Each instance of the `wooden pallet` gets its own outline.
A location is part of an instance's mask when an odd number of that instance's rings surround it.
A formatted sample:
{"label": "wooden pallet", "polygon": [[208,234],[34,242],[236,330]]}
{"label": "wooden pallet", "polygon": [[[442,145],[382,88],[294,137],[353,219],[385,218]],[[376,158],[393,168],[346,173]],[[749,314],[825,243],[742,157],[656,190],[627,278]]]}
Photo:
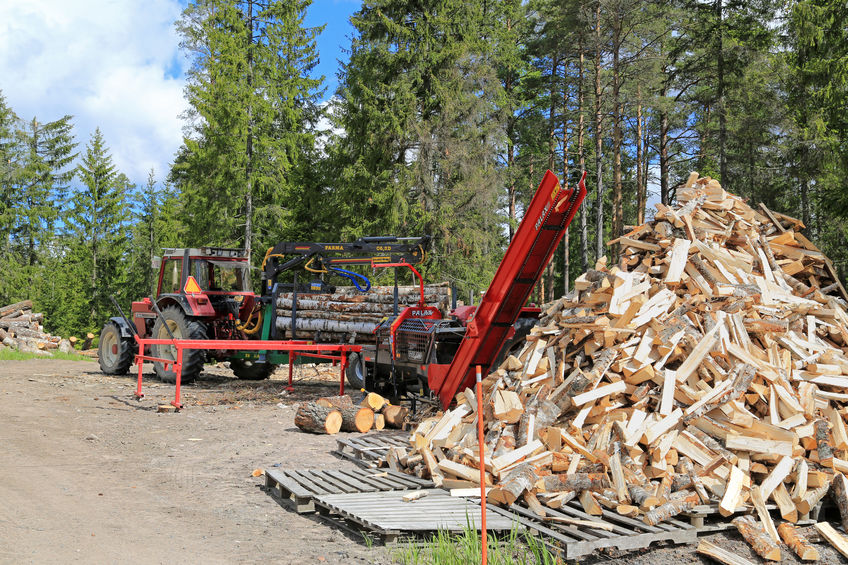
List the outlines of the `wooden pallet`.
{"label": "wooden pallet", "polygon": [[382,431],[359,436],[352,436],[344,438],[337,438],[337,448],[333,453],[350,460],[357,464],[365,467],[374,468],[380,467],[390,449],[394,447],[401,447],[405,450],[409,448],[409,433],[398,430]]}
{"label": "wooden pallet", "polygon": [[343,494],[384,491],[405,491],[433,487],[433,482],[390,470],[379,472],[373,470],[357,468],[349,470],[289,470],[271,469],[265,471],[266,487],[272,495],[276,495],[283,500],[291,500],[297,513],[315,512],[314,500],[316,496],[332,494]]}
{"label": "wooden pallet", "polygon": [[[680,515],[682,519],[687,519],[697,530],[699,535],[728,530],[735,530],[736,528],[731,522],[733,517],[745,514],[755,514],[753,507],[748,507],[743,511],[739,511],[728,517],[720,516],[717,502],[713,504],[696,506],[691,510]],[[807,514],[800,517],[795,525],[801,526],[813,524],[817,521],[822,504],[821,502]],[[773,504],[766,504],[766,508],[776,521],[780,518],[778,507]]]}
{"label": "wooden pallet", "polygon": [[[514,504],[507,509],[487,504],[487,508],[491,514],[510,516],[526,529],[540,536],[547,545],[566,559],[574,559],[590,554],[599,549],[608,548],[615,548],[622,551],[646,548],[655,543],[666,542],[677,544],[697,543],[697,530],[689,524],[678,520],[670,520],[654,526],[649,526],[639,520],[618,515],[617,513],[604,510],[602,516],[592,516],[584,512],[582,507],[572,502],[558,510],[545,508],[548,518],[544,520],[527,508]],[[612,531],[585,525],[575,525],[557,522],[555,518],[576,519],[596,522]]]}
{"label": "wooden pallet", "polygon": [[[481,521],[480,505],[462,497],[452,497],[445,489],[424,489],[427,495],[412,502],[405,502],[401,499],[408,492],[370,492],[366,493],[322,495],[314,499],[319,512],[336,522],[340,519],[350,522],[375,534],[386,544],[396,543],[401,537],[431,533],[439,531],[461,532],[468,527],[479,528]],[[512,515],[487,513],[487,530],[508,531],[512,529],[514,522]]]}

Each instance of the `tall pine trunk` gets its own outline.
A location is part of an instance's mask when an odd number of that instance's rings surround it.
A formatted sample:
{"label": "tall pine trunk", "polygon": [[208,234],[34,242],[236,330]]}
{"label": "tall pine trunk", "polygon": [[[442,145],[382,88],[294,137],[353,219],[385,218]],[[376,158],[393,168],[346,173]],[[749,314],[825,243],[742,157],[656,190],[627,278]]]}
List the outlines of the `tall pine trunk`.
{"label": "tall pine trunk", "polygon": [[714,7],[717,27],[714,37],[716,44],[717,84],[717,106],[719,122],[719,159],[720,181],[724,185],[728,182],[727,175],[726,150],[726,110],[724,98],[725,81],[724,74],[723,39],[723,0],[715,0]]}
{"label": "tall pine trunk", "polygon": [[[567,100],[567,92],[564,86],[563,91],[562,141],[563,145],[563,183],[566,188],[569,184],[568,145],[568,125],[566,116]],[[563,295],[568,294],[570,285],[570,242],[569,231],[571,230],[566,229],[563,240]],[[565,72],[563,72],[567,81],[567,72],[568,66],[564,65]]]}
{"label": "tall pine trunk", "polygon": [[[613,159],[613,176],[614,186],[613,193],[612,238],[618,238],[623,232],[623,197],[621,156],[622,146],[622,129],[621,125],[622,115],[620,93],[621,82],[620,63],[621,13],[616,13],[614,18],[613,35]],[[618,246],[614,248],[616,259]]]}
{"label": "tall pine trunk", "polygon": [[636,134],[635,138],[637,155],[636,162],[637,207],[637,225],[642,225],[645,221],[646,195],[646,185],[643,178],[646,174],[643,170],[642,116],[641,84],[637,84],[636,121]]}
{"label": "tall pine trunk", "polygon": [[[244,245],[248,258],[252,250],[253,218],[253,119],[251,102],[247,103],[246,165],[245,169],[246,181],[245,216],[245,226]],[[253,74],[253,0],[247,0],[247,61],[246,78],[249,95],[248,100],[252,100]]]}
{"label": "tall pine trunk", "polygon": [[[548,169],[553,171],[555,167],[556,151],[556,131],[557,79],[557,71],[559,67],[559,54],[554,52],[552,61],[550,91],[550,101],[548,127]],[[550,261],[545,269],[545,288],[548,293],[542,292],[542,302],[547,302],[553,300],[554,290],[553,280],[554,276],[555,261]]]}
{"label": "tall pine trunk", "polygon": [[[578,78],[578,155],[580,171],[581,176],[585,170],[584,133],[584,115],[585,111],[584,102],[584,37],[582,33],[580,35]],[[581,263],[581,272],[586,272],[588,269],[588,212],[585,198],[580,207],[580,241]]]}
{"label": "tall pine trunk", "polygon": [[594,63],[595,124],[595,135],[596,153],[595,157],[596,173],[596,246],[595,260],[600,259],[604,254],[604,235],[603,198],[604,194],[602,172],[602,146],[603,142],[601,92],[601,21],[600,14],[602,5],[598,1],[595,17],[595,33],[596,45]]}

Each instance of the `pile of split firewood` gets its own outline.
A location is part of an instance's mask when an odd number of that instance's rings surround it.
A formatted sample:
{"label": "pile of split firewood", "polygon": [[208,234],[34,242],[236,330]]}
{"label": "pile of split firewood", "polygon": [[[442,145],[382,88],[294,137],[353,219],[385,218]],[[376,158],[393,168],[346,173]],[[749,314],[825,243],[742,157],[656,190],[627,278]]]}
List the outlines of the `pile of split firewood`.
{"label": "pile of split firewood", "polygon": [[42,325],[44,314],[32,312],[33,305],[30,299],[20,302],[0,307],[0,341],[3,347],[28,353],[33,353],[48,356],[52,351],[57,350],[65,353],[73,351],[73,344],[68,340],[45,332]]}
{"label": "pile of split firewood", "polygon": [[381,430],[387,427],[399,429],[403,427],[409,413],[409,408],[389,403],[383,396],[373,392],[367,394],[360,405],[355,405],[349,395],[320,398],[314,402],[307,402],[300,405],[295,416],[295,424],[302,430],[313,433],[335,434],[340,431],[365,433],[372,429]]}
{"label": "pile of split firewood", "polygon": [[[338,287],[333,294],[319,294],[299,293],[295,299],[293,293],[283,293],[278,297],[276,305],[276,327],[288,338],[292,337],[292,310],[295,305],[296,338],[328,342],[348,341],[354,338],[357,343],[374,342],[374,331],[381,321],[393,314],[394,302],[394,286],[375,286],[365,293],[353,287]],[[437,283],[424,286],[424,301],[430,306],[438,307],[446,316],[453,300],[449,283]],[[421,286],[398,286],[398,303],[400,309],[417,304],[421,298]]]}
{"label": "pile of split firewood", "polygon": [[[840,509],[844,528],[848,528],[848,432],[848,317],[844,292],[828,259],[798,231],[803,223],[760,206],[756,209],[723,190],[717,181],[692,174],[675,207],[660,206],[654,220],[609,243],[620,246],[620,264],[610,267],[602,260],[578,279],[574,292],[543,308],[543,315],[519,353],[510,357],[484,381],[485,467],[490,501],[506,505],[522,502],[540,516],[573,500],[589,514],[599,516],[604,508],[654,525],[708,504],[733,523],[758,554],[768,559],[780,559],[780,540],[806,559],[818,553],[792,525],[806,515],[829,493]],[[420,423],[411,436],[412,449],[388,462],[449,488],[470,488],[480,481],[474,392],[467,390],[457,395],[455,408]],[[824,536],[848,557],[848,539],[825,523],[816,525]],[[780,518],[773,519],[765,505],[777,506]]]}

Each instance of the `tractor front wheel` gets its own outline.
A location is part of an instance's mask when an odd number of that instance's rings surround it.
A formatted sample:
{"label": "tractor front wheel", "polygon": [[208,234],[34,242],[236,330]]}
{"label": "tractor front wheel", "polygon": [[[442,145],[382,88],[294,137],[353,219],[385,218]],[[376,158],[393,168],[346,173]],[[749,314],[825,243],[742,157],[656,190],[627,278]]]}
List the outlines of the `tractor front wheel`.
{"label": "tractor front wheel", "polygon": [[100,334],[98,348],[98,360],[102,372],[109,375],[123,375],[127,373],[133,360],[133,350],[134,340],[129,337],[123,337],[120,328],[116,322],[110,320],[104,326]]}
{"label": "tractor front wheel", "polygon": [[269,363],[261,363],[253,361],[241,359],[230,359],[230,367],[237,378],[243,380],[261,380],[268,379],[274,371],[276,366]]}
{"label": "tractor front wheel", "polygon": [[[167,329],[177,339],[202,340],[207,339],[206,328],[204,324],[197,320],[189,317],[179,308],[175,306],[170,306],[163,309],[161,318],[157,318],[152,331],[152,337],[156,339],[171,339]],[[193,350],[185,349],[183,353],[182,364],[181,383],[193,382],[202,370],[206,355],[205,350]],[[173,364],[166,365],[161,362],[154,362],[154,370],[161,381],[168,383],[176,383],[176,375]],[[177,357],[177,350],[175,346],[162,344],[151,345],[152,355],[159,358],[176,361]]]}

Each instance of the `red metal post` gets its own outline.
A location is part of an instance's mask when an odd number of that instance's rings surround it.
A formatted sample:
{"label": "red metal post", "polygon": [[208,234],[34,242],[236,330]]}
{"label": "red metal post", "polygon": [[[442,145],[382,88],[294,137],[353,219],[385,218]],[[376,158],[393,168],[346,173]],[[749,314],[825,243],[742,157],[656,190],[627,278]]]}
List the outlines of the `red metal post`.
{"label": "red metal post", "polygon": [[136,358],[136,362],[138,366],[138,372],[137,389],[135,393],[135,398],[140,399],[144,397],[142,390],[142,380],[144,357],[143,359],[144,346],[142,342],[136,338],[139,344],[139,353]]}
{"label": "red metal post", "polygon": [[178,410],[182,408],[182,405],[180,401],[181,379],[181,374],[183,363],[183,348],[178,346],[177,347],[177,359],[174,368],[176,379],[176,383],[175,400],[171,404]]}
{"label": "red metal post", "polygon": [[481,369],[480,365],[476,365],[476,385],[477,407],[478,433],[479,459],[481,500],[481,533],[482,555],[482,565],[487,565],[487,536],[486,513],[486,493],[485,460],[484,427],[483,394],[482,386]]}
{"label": "red metal post", "polygon": [[341,353],[340,370],[340,385],[339,396],[344,395],[344,390],[345,374],[347,366],[347,356],[346,352],[342,351]]}
{"label": "red metal post", "polygon": [[293,368],[294,362],[296,355],[293,351],[289,351],[289,357],[288,380],[288,385],[285,390],[288,392],[293,392]]}

